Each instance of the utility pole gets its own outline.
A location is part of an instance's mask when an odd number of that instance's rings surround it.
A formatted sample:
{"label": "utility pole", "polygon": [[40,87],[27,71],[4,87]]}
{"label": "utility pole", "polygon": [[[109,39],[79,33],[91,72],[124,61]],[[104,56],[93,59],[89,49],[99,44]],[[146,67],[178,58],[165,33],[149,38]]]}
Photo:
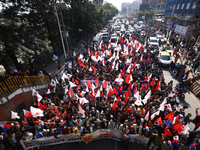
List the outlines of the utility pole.
{"label": "utility pole", "polygon": [[55,7],[56,3],[54,6],[56,11],[56,16],[59,29],[61,40],[64,53],[65,59],[67,58],[66,55],[66,53],[64,43],[62,34],[59,20],[56,6]]}

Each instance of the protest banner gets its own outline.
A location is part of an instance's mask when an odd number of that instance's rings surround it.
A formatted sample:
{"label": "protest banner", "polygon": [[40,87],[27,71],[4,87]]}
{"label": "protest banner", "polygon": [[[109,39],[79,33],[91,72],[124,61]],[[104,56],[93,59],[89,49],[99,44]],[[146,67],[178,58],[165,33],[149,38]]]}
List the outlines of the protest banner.
{"label": "protest banner", "polygon": [[[117,130],[112,130],[106,129],[108,130],[98,130],[90,134],[87,134],[83,136],[80,136],[80,133],[75,134],[75,133],[64,135],[58,135],[58,139],[54,138],[53,136],[46,138],[42,138],[30,140],[20,140],[20,142],[24,150],[27,150],[35,147],[46,146],[61,144],[65,143],[78,142],[84,141],[86,143],[96,140],[103,139],[107,138],[110,139],[118,141],[121,141],[122,133],[121,131]],[[146,146],[146,143],[147,145],[149,139],[140,135],[136,134],[129,134],[130,138],[139,143]]]}

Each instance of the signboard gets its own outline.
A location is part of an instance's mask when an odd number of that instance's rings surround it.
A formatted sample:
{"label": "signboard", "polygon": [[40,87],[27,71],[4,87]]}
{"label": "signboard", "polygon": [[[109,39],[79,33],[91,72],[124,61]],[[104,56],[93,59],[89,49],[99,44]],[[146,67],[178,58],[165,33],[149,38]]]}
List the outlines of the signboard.
{"label": "signboard", "polygon": [[184,36],[185,36],[187,31],[188,27],[177,25],[176,26],[176,27],[174,31],[175,32]]}
{"label": "signboard", "polygon": [[199,36],[196,42],[197,45],[200,45],[200,36]]}
{"label": "signboard", "polygon": [[[113,130],[106,129],[108,130],[98,130],[90,134],[87,134],[83,136],[80,135],[80,133],[75,134],[75,133],[64,135],[63,134],[59,135],[58,134],[58,139],[54,138],[53,136],[46,138],[42,138],[30,140],[20,140],[20,142],[22,146],[24,149],[25,150],[31,149],[35,147],[46,146],[61,144],[66,143],[78,142],[83,141],[86,143],[96,140],[103,139],[107,138],[110,139],[118,141],[121,141],[122,133],[121,131],[115,129]],[[131,134],[129,135],[131,139],[141,144],[146,146],[149,140],[148,138],[142,136],[142,135],[135,134]]]}

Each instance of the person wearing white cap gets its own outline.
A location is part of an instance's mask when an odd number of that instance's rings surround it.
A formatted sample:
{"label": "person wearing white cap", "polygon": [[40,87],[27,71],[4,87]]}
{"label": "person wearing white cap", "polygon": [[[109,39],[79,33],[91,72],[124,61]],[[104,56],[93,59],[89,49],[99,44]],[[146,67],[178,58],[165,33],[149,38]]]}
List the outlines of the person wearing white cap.
{"label": "person wearing white cap", "polygon": [[108,129],[112,130],[113,129],[115,128],[115,122],[113,122],[112,118],[108,124]]}

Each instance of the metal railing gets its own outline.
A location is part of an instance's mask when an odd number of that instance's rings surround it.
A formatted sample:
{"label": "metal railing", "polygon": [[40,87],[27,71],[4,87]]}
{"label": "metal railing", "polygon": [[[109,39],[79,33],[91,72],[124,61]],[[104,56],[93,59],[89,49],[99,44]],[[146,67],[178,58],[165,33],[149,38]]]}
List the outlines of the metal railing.
{"label": "metal railing", "polygon": [[8,96],[20,88],[26,88],[34,86],[42,85],[50,83],[50,80],[48,76],[13,76],[9,77],[6,81],[0,83],[0,96],[2,97],[6,97]]}

